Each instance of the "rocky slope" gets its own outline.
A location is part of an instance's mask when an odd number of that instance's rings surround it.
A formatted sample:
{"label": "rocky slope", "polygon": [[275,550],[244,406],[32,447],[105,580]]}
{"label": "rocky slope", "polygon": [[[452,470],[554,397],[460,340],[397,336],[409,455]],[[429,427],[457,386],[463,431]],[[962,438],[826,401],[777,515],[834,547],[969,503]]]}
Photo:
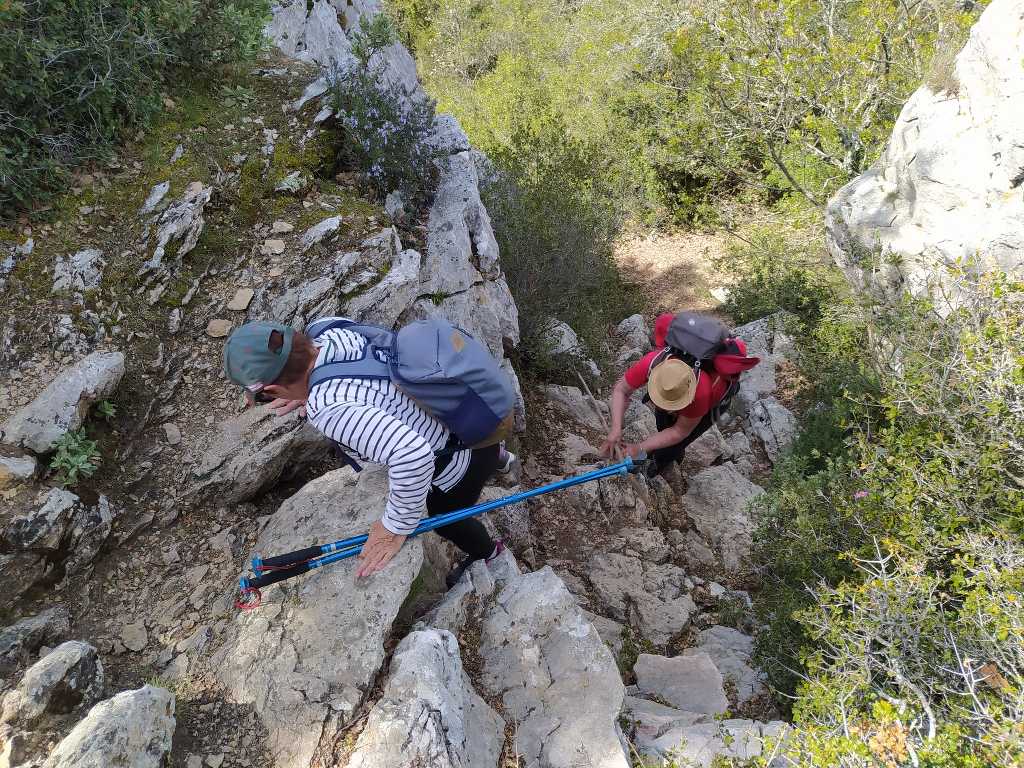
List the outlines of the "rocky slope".
{"label": "rocky slope", "polygon": [[[442,147],[436,195],[425,211],[389,213],[360,193],[357,173],[334,163],[339,133],[325,98],[324,68],[353,64],[349,32],[377,6],[317,1],[277,7],[268,33],[280,49],[235,85],[253,97],[186,105],[107,168],[84,176],[49,224],[23,226],[5,247],[0,416],[0,572],[7,586],[0,637],[0,766],[171,765],[187,768],[355,766],[625,766],[678,753],[703,766],[717,755],[757,755],[782,734],[751,656],[754,622],[749,611],[751,520],[746,504],[793,433],[793,415],[775,395],[789,343],[769,319],[739,330],[765,362],[751,373],[732,419],[691,446],[683,475],[650,481],[637,477],[605,480],[498,512],[487,519],[512,546],[496,563],[478,564],[447,594],[440,586],[453,554],[434,536],[410,541],[386,572],[360,583],[347,562],[268,589],[260,609],[240,613],[232,605],[237,577],[251,551],[273,553],[364,531],[383,503],[386,480],[379,471],[336,469],[326,443],[302,421],[243,409],[219,370],[221,337],[247,318],[274,317],[297,326],[322,313],[342,313],[388,325],[438,313],[477,334],[501,360],[518,341],[518,321],[477,179],[482,160],[451,117],[438,116],[430,140]],[[524,488],[595,467],[603,409],[575,387],[541,386],[529,423],[537,434],[519,482]],[[104,458],[100,469],[63,490],[47,467],[55,448],[87,434]],[[397,43],[379,54],[378,66],[413,99],[422,98],[411,56]],[[639,356],[649,345],[644,317],[625,319],[609,342],[611,359]],[[637,401],[629,408],[630,437],[653,431],[653,415]]]}
{"label": "rocky slope", "polygon": [[1020,274],[1020,252],[1024,245],[1024,71],[1024,4],[1019,0],[996,0],[987,6],[949,72],[936,74],[936,82],[921,86],[904,105],[883,155],[870,170],[842,188],[829,202],[827,214],[827,243],[834,258],[855,286],[891,298],[906,290],[920,296],[931,293],[955,304],[956,298],[948,268],[959,264]]}

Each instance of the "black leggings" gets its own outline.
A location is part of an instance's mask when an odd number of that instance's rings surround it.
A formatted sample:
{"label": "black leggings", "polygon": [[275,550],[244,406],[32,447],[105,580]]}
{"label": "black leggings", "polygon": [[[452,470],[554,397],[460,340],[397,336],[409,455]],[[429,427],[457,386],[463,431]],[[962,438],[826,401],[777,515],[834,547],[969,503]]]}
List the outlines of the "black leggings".
{"label": "black leggings", "polygon": [[[471,460],[465,475],[454,487],[446,492],[432,485],[427,497],[427,514],[431,517],[472,506],[478,502],[484,485],[494,474],[498,466],[499,446],[494,445],[472,451]],[[494,550],[495,544],[483,523],[477,518],[470,518],[436,529],[436,532],[475,560],[489,557]],[[450,456],[436,460],[435,477],[439,474],[450,461]]]}
{"label": "black leggings", "polygon": [[[659,473],[673,462],[681,461],[685,453],[686,447],[693,442],[711,427],[713,422],[712,412],[708,412],[685,439],[678,443],[663,448],[652,450],[651,455]],[[656,425],[659,431],[670,427],[676,422],[678,414],[665,412],[660,409],[655,409]]]}

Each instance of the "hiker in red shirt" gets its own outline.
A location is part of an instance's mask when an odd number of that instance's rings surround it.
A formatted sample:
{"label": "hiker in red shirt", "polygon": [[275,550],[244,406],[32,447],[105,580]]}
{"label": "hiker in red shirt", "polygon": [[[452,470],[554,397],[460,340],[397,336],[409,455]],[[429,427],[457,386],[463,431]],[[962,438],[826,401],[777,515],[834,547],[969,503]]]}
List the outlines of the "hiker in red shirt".
{"label": "hiker in red shirt", "polygon": [[[746,355],[746,345],[715,318],[683,311],[677,315],[667,313],[658,317],[655,326],[655,348],[630,367],[615,386],[610,401],[611,427],[601,448],[602,455],[612,456],[620,452],[635,457],[643,452],[651,457],[650,473],[659,474],[673,462],[681,460],[688,445],[709,429],[739,389],[739,375],[761,361]],[[638,444],[622,444],[623,418],[632,393],[646,384],[648,390],[644,401],[653,403],[658,431]]]}

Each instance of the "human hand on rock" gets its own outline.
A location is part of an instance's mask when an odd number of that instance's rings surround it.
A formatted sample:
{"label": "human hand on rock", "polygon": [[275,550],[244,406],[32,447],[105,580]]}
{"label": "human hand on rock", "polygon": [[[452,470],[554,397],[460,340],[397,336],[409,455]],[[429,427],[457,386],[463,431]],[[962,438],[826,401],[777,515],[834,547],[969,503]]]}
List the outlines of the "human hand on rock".
{"label": "human hand on rock", "polygon": [[298,409],[300,417],[305,418],[306,414],[305,404],[306,400],[290,400],[281,398],[277,398],[268,403],[268,408],[277,416],[283,416]]}
{"label": "human hand on rock", "polygon": [[404,543],[406,536],[395,534],[387,530],[379,520],[372,524],[366,541],[358,557],[361,563],[356,575],[361,578],[371,575],[382,570],[399,551]]}
{"label": "human hand on rock", "polygon": [[600,455],[604,457],[615,458],[622,448],[621,442],[622,436],[621,431],[610,431],[606,437],[600,448]]}

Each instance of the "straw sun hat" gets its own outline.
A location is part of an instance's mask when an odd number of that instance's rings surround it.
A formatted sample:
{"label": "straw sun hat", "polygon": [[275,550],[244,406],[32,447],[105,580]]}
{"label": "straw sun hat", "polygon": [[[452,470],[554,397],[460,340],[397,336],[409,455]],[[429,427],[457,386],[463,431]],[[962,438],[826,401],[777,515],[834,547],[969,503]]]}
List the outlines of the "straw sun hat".
{"label": "straw sun hat", "polygon": [[648,394],[655,405],[666,411],[680,411],[694,400],[697,380],[692,368],[680,359],[670,358],[653,367],[648,384]]}

